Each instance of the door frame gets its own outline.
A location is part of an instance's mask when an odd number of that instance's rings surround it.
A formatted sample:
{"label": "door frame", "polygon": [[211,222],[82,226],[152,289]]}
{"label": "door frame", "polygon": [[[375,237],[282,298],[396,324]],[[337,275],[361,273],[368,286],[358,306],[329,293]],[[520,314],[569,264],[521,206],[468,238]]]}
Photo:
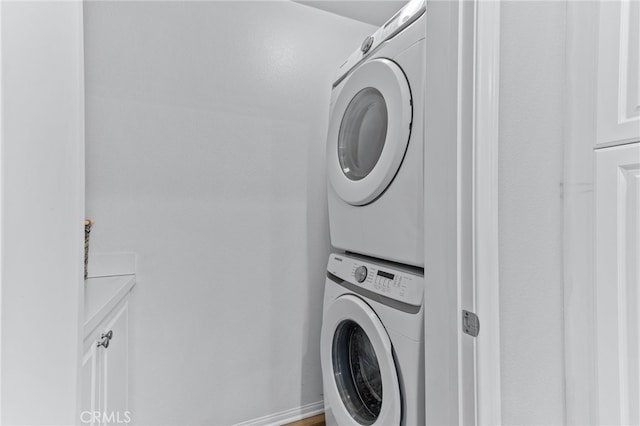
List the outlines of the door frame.
{"label": "door frame", "polygon": [[482,330],[476,341],[476,389],[477,413],[476,424],[498,425],[502,423],[501,416],[500,290],[499,273],[499,184],[498,175],[499,153],[499,98],[500,76],[500,3],[493,1],[484,1],[476,0],[477,9],[476,16],[475,71],[474,140],[473,144],[474,156],[474,212],[473,251],[474,275],[473,284],[475,288],[476,310],[481,319]]}
{"label": "door frame", "polygon": [[[425,404],[427,424],[501,424],[498,234],[498,148],[500,41],[500,2],[480,0],[459,2],[430,2],[427,7],[427,39],[426,70],[424,176],[425,206]],[[474,338],[462,332],[462,309],[476,312],[481,322],[480,334]]]}
{"label": "door frame", "polygon": [[[4,247],[4,186],[4,136],[4,132],[0,130],[0,323],[2,318],[2,298],[4,279],[3,267]],[[4,96],[3,81],[3,64],[2,55],[0,51],[0,129],[4,129],[4,121],[3,100]],[[2,327],[0,327],[0,425],[2,425],[2,384],[1,380],[3,368],[2,355]],[[0,46],[2,46],[2,12],[4,2],[0,0]]]}
{"label": "door frame", "polygon": [[567,2],[566,45],[566,87],[565,92],[567,119],[564,158],[563,194],[564,202],[563,225],[563,250],[564,290],[563,305],[564,319],[565,425],[588,425],[597,423],[597,397],[595,393],[596,385],[595,328],[596,324],[594,319],[595,299],[594,288],[595,284],[594,267],[584,267],[595,264],[594,239],[594,220],[593,209],[595,205],[594,190],[594,147],[596,143],[596,93],[594,89],[597,84],[597,49],[583,48],[583,46],[598,46],[599,6],[597,2]]}

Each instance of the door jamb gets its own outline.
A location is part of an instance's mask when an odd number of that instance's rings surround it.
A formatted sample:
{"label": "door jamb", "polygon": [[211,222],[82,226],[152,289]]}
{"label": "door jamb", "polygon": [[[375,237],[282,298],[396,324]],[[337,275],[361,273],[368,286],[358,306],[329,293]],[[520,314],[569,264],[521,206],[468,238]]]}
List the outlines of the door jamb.
{"label": "door jamb", "polygon": [[[451,2],[432,1],[427,4],[426,90],[424,168],[425,262],[425,403],[427,424],[501,424],[498,233],[498,145],[500,42],[500,3],[490,0],[458,1]],[[479,336],[469,345],[470,336],[462,334],[462,310],[470,307],[480,316],[481,328]]]}
{"label": "door jamb", "polygon": [[476,0],[476,31],[474,83],[474,121],[473,148],[474,152],[473,225],[473,258],[474,282],[477,313],[481,319],[481,331],[476,341],[476,377],[477,424],[501,425],[500,319],[499,254],[499,182],[498,177],[499,143],[499,98],[500,76],[500,2]]}

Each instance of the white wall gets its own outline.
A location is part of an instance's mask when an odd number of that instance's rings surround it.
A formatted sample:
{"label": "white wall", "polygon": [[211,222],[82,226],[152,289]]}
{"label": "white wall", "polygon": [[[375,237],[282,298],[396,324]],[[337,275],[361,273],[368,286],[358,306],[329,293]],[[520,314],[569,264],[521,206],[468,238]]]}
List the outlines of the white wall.
{"label": "white wall", "polygon": [[562,226],[563,210],[561,186],[563,177],[564,121],[563,99],[564,79],[565,2],[503,2],[501,12],[501,29],[499,191],[500,300],[502,376],[502,412],[504,424],[560,424],[564,423],[563,314]]}
{"label": "white wall", "polygon": [[333,71],[374,27],[290,2],[85,2],[87,125],[87,215],[97,221],[91,236],[93,252],[133,251],[138,254],[138,283],[133,293],[131,318],[132,336],[132,417],[137,424],[230,424],[322,400],[319,347],[323,285],[329,245],[324,166],[324,144]]}
{"label": "white wall", "polygon": [[80,2],[37,3],[33,2],[2,2],[1,26],[2,126],[1,130],[2,156],[0,165],[2,190],[1,207],[2,228],[1,275],[1,390],[2,424],[73,424],[77,422],[77,396],[80,347],[80,310],[83,286],[82,273],[84,195],[84,165],[82,73],[82,7]]}

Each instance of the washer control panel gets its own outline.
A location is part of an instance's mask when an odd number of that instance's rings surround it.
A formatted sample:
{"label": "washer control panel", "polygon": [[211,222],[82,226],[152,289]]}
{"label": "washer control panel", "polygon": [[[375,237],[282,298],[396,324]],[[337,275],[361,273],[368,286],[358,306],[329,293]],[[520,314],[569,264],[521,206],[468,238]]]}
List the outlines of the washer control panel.
{"label": "washer control panel", "polygon": [[349,283],[392,299],[416,306],[420,306],[423,300],[424,284],[424,278],[415,268],[405,267],[384,263],[373,263],[372,261],[340,254],[331,254],[328,264],[328,272]]}

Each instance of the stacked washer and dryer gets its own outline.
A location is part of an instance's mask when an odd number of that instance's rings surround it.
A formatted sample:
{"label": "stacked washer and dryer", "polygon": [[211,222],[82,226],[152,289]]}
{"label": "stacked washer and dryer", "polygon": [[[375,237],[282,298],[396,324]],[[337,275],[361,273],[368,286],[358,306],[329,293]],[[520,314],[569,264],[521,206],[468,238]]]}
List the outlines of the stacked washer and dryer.
{"label": "stacked washer and dryer", "polygon": [[364,41],[361,49],[353,53],[340,68],[332,90],[327,148],[328,197],[331,243],[339,251],[329,256],[324,300],[321,349],[326,425],[424,425],[424,376],[423,297],[424,292],[423,209],[424,82],[425,78],[425,0],[411,0],[382,27]]}

